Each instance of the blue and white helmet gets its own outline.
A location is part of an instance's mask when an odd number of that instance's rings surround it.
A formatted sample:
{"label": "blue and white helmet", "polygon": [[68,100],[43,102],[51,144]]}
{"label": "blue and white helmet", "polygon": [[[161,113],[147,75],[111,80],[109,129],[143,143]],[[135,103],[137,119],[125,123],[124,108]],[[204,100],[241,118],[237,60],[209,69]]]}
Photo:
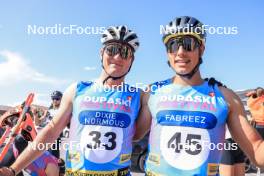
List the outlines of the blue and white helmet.
{"label": "blue and white helmet", "polygon": [[105,30],[102,36],[101,40],[102,44],[105,44],[116,41],[119,42],[128,44],[134,51],[135,52],[139,46],[139,41],[137,36],[136,33],[129,29],[128,28],[127,26],[123,25],[119,26],[116,27],[112,26],[111,26]]}

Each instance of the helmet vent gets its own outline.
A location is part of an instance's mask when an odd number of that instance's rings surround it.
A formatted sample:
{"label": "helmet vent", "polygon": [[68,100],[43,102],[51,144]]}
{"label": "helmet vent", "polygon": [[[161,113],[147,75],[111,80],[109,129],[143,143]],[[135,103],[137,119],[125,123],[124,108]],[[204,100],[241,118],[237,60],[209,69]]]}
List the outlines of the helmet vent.
{"label": "helmet vent", "polygon": [[187,23],[189,23],[190,19],[191,18],[187,17],[185,19],[185,23],[184,21],[185,25]]}
{"label": "helmet vent", "polygon": [[[181,21],[181,18],[177,18],[176,21],[176,26],[179,26]],[[172,23],[172,22],[171,21],[171,23]]]}
{"label": "helmet vent", "polygon": [[115,32],[111,30],[109,32],[114,38],[116,36]]}
{"label": "helmet vent", "polygon": [[193,26],[197,26],[199,23],[200,22],[196,20],[193,25]]}
{"label": "helmet vent", "polygon": [[[119,26],[115,26],[117,27],[110,26],[107,30],[106,29],[102,35],[101,42],[104,44],[111,42],[118,41],[116,42],[126,43],[131,46],[134,50],[135,51],[136,51],[139,45],[138,38],[135,32],[133,32],[133,30],[128,29],[127,26],[123,25]],[[136,43],[137,41],[137,45]]]}
{"label": "helmet vent", "polygon": [[105,34],[103,34],[102,37],[103,38],[107,37],[107,35]]}
{"label": "helmet vent", "polygon": [[135,35],[131,35],[125,40],[128,42],[136,38],[136,36]]}
{"label": "helmet vent", "polygon": [[121,28],[120,36],[120,40],[123,40],[124,37],[126,32],[126,29],[123,25]]}

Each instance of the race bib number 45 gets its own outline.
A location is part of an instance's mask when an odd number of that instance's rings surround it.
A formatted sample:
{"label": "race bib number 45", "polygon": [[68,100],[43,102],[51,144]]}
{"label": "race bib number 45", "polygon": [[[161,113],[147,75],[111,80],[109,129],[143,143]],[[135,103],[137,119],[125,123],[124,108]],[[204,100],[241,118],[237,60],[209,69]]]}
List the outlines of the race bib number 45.
{"label": "race bib number 45", "polygon": [[121,150],[122,146],[123,136],[123,132],[121,128],[96,126],[86,126],[82,132],[81,139],[81,148],[83,152],[86,159],[93,162],[98,163],[104,163],[109,162],[116,158],[119,154]]}
{"label": "race bib number 45", "polygon": [[204,141],[210,142],[210,137],[207,130],[198,128],[187,127],[173,126],[163,126],[161,132],[160,143],[161,153],[166,162],[173,167],[178,169],[185,170],[191,170],[197,168],[203,164],[207,159],[210,151],[208,147],[203,146]]}

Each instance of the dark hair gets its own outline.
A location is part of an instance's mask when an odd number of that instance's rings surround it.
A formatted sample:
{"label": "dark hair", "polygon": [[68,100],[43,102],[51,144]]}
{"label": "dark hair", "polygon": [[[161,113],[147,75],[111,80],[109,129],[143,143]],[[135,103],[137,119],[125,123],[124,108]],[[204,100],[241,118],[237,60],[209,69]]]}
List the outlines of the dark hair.
{"label": "dark hair", "polygon": [[262,87],[258,87],[254,90],[256,91],[260,89],[263,90],[263,88]]}

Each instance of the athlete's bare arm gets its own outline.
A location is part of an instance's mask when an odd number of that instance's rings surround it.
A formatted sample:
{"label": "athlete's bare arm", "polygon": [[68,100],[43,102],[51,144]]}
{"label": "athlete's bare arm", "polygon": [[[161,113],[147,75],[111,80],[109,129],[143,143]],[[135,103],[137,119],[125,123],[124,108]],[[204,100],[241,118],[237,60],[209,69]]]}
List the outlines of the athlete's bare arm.
{"label": "athlete's bare arm", "polygon": [[48,110],[44,110],[44,113],[39,119],[41,122],[45,119],[47,118],[47,114]]}
{"label": "athlete's bare arm", "polygon": [[135,126],[136,129],[134,137],[134,140],[139,140],[144,137],[149,130],[151,125],[151,118],[152,120],[151,114],[149,110],[148,105],[149,93],[143,91],[141,95],[141,106],[138,118],[137,119]]}
{"label": "athlete's bare arm", "polygon": [[[44,128],[41,131],[37,136],[32,145],[29,145],[21,154],[17,159],[15,163],[11,166],[16,172],[17,173],[27,166],[32,162],[38,157],[41,155],[44,150],[40,150],[40,149],[36,147],[36,151],[32,149],[32,146],[38,146],[38,144],[40,144],[53,143],[59,136],[61,132],[66,126],[70,120],[72,112],[72,101],[75,94],[75,90],[76,84],[73,84],[66,90],[63,96],[60,108],[59,108],[58,112],[50,123]],[[2,170],[1,172],[0,170],[0,175],[5,175],[5,176],[9,175],[6,170]]]}
{"label": "athlete's bare arm", "polygon": [[52,163],[53,164],[49,163],[46,168],[45,171],[47,176],[59,176],[59,167],[56,165]]}
{"label": "athlete's bare arm", "polygon": [[242,103],[240,99],[234,92],[229,89],[222,87],[220,89],[228,103],[229,109],[229,113],[227,121],[230,132],[235,141],[236,141],[252,162],[254,162],[256,165],[264,167],[264,142],[261,137],[254,128],[250,125],[246,119],[246,115],[243,104]]}

